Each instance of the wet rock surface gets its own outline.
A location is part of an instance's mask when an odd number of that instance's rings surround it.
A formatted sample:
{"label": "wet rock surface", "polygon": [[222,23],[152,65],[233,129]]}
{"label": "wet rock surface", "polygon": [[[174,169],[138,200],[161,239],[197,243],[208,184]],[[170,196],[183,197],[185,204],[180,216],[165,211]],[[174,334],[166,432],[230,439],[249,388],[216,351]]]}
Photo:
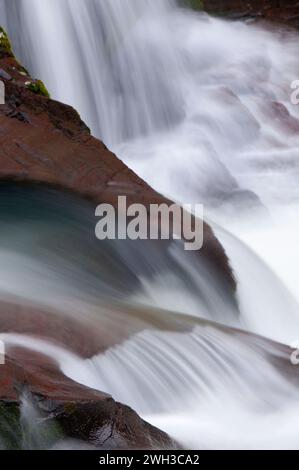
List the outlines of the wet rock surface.
{"label": "wet rock surface", "polygon": [[247,1],[237,0],[204,0],[203,5],[204,9],[208,12],[222,15],[226,15],[233,18],[256,18],[269,20],[274,22],[278,22],[284,23],[290,26],[298,28],[299,26],[299,2],[296,0],[251,0]]}
{"label": "wet rock surface", "polygon": [[[35,426],[46,426],[44,433],[49,442],[43,442],[43,446],[47,445],[52,446],[60,443],[67,439],[79,440],[92,448],[105,449],[148,449],[175,448],[176,444],[164,433],[144,421],[130,408],[117,402],[110,396],[74,382],[62,374],[54,363],[46,357],[21,348],[13,348],[8,351],[5,364],[0,366],[0,414],[2,419],[0,428],[2,443],[4,438],[7,448],[22,448],[26,439],[22,422],[26,418],[33,435]],[[28,417],[24,408],[30,406],[30,412]]]}

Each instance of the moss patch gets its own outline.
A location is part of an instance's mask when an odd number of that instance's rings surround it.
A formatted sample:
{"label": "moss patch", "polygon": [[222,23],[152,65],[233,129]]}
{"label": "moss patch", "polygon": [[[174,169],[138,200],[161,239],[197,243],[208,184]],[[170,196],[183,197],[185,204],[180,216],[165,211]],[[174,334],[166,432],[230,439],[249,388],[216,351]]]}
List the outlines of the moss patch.
{"label": "moss patch", "polygon": [[50,98],[50,95],[47,89],[44,84],[41,80],[35,80],[37,81],[28,82],[26,83],[26,87],[31,91],[36,94]]}
{"label": "moss patch", "polygon": [[9,40],[7,34],[4,29],[0,26],[0,58],[3,57],[13,57],[13,53],[10,41]]}
{"label": "moss patch", "polygon": [[203,10],[204,8],[204,0],[181,0],[182,6],[183,6],[191,8],[195,10]]}

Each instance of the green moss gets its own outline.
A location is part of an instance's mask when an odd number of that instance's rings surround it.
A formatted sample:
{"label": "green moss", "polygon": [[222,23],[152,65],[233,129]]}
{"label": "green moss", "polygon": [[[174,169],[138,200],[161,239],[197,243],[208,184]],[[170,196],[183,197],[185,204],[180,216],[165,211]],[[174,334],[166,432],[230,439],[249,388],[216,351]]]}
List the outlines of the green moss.
{"label": "green moss", "polygon": [[41,80],[35,80],[37,81],[27,82],[26,84],[27,88],[33,92],[33,93],[50,98],[50,95],[47,89],[44,84]]}
{"label": "green moss", "polygon": [[8,404],[0,403],[0,449],[21,449],[22,434],[19,419],[20,421],[20,415],[19,406],[16,404]]}
{"label": "green moss", "polygon": [[27,69],[24,67],[17,61],[19,66],[19,69],[18,70],[20,74],[24,76],[28,76],[29,77],[30,75]]}
{"label": "green moss", "polygon": [[0,59],[2,55],[3,56],[12,56],[13,58],[13,53],[10,41],[9,40],[7,34],[4,29],[0,26]]}
{"label": "green moss", "polygon": [[204,8],[204,0],[181,0],[182,7],[183,6],[188,7],[193,9],[196,10],[203,10]]}

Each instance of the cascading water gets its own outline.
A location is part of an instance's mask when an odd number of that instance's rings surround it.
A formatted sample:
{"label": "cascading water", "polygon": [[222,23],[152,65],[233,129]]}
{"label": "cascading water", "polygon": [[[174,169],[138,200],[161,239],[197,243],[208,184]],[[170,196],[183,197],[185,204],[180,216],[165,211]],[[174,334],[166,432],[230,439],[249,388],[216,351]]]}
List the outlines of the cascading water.
{"label": "cascading water", "polygon": [[[76,106],[92,130],[101,137],[107,145],[122,141],[126,138],[138,136],[171,124],[182,114],[177,105],[178,94],[175,85],[175,79],[177,67],[176,55],[171,53],[172,47],[170,32],[165,31],[164,38],[157,36],[157,44],[152,44],[153,37],[167,22],[167,16],[172,13],[173,0],[110,0],[106,1],[90,0],[69,0],[65,1],[55,0],[45,3],[34,0],[24,1],[15,0],[1,4],[6,7],[8,28],[11,32],[17,53],[32,72],[40,76],[44,75],[53,97]],[[162,38],[170,53],[165,57],[159,53],[159,44]],[[138,70],[138,80],[129,74],[131,69]],[[74,62],[69,64],[65,57],[74,57]],[[149,29],[147,42],[144,28]],[[43,62],[36,61],[36,57],[45,58]],[[26,24],[35,24],[34,28],[27,28]],[[173,74],[173,85],[169,79],[169,74]],[[18,17],[20,21],[16,27],[15,21]],[[69,24],[66,30],[65,21]],[[48,47],[51,43],[51,53]]]}
{"label": "cascading water", "polygon": [[[69,351],[29,336],[5,336],[4,341],[43,351],[57,360],[65,374],[78,381],[111,393],[188,446],[209,448],[250,447],[297,447],[298,423],[293,419],[299,404],[295,386],[289,378],[297,372],[288,362],[288,353],[278,345],[219,325],[236,326],[286,343],[299,338],[297,285],[299,254],[296,246],[298,197],[299,110],[290,101],[292,81],[299,78],[298,54],[299,38],[297,34],[258,26],[249,23],[224,21],[184,9],[172,0],[0,0],[0,18],[9,31],[16,53],[31,72],[44,80],[53,97],[73,105],[94,132],[134,170],[159,191],[181,202],[204,202],[209,216],[226,228],[215,225],[216,234],[226,249],[237,277],[240,318],[233,312],[219,286],[214,285],[205,267],[181,256],[173,244],[163,256],[154,249],[145,255],[141,247],[113,247],[103,263],[89,264],[93,247],[87,246],[79,262],[74,263],[71,252],[81,239],[88,239],[88,228],[92,224],[88,209],[73,201],[64,201],[71,214],[61,214],[66,232],[72,232],[73,245],[61,243],[59,254],[49,242],[56,219],[33,226],[24,224],[17,240],[1,234],[3,250],[0,255],[13,280],[17,272],[23,278],[21,267],[26,264],[27,284],[18,290],[5,272],[0,279],[2,296],[30,296],[26,300],[44,302],[51,308],[62,308],[75,314],[98,311],[89,321],[95,324],[98,313],[108,332],[119,323],[126,324],[125,342],[116,346],[111,337],[111,346],[106,352],[87,360],[73,356]],[[112,320],[106,310],[114,301],[127,307],[125,319],[116,313]],[[51,291],[47,296],[39,279],[41,269],[51,281]],[[36,249],[34,241],[42,226],[45,236],[42,248]],[[53,195],[43,195],[51,215]],[[20,221],[10,220],[8,233]],[[276,363],[278,355],[285,361],[279,369]],[[205,323],[200,318],[220,322],[216,324]],[[78,296],[78,286],[83,278],[84,283]],[[53,261],[53,252],[59,261],[58,266]],[[31,269],[28,277],[28,256]]]}
{"label": "cascading water", "polygon": [[226,22],[190,12],[177,6],[175,1],[159,0],[153,2],[146,0],[55,0],[41,3],[37,0],[1,0],[2,10],[6,10],[6,23],[17,54],[31,72],[45,81],[53,97],[75,106],[96,135],[101,139],[157,189],[181,200],[202,201],[214,207],[225,202],[240,203],[248,197],[251,204],[258,204],[258,199],[251,191],[261,199],[263,204],[277,203],[298,198],[296,156],[298,140],[296,136],[298,109],[290,103],[291,84],[299,74],[297,59],[298,37],[291,33],[273,32],[240,22]]}

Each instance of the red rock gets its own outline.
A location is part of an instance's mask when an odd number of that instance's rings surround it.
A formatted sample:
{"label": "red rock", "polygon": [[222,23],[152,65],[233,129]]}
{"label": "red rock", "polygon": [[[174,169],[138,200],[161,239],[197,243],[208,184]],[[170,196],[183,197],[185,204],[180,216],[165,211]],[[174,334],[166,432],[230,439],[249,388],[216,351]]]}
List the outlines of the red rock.
{"label": "red rock", "polygon": [[[33,182],[62,188],[91,199],[97,204],[102,202],[116,204],[119,195],[126,195],[129,203],[142,203],[148,206],[153,203],[171,203],[151,188],[125,165],[98,140],[92,137],[87,127],[73,108],[35,93],[26,86],[29,76],[24,76],[24,70],[11,55],[0,51],[0,67],[9,77],[2,74],[6,89],[6,105],[0,105],[0,179],[19,182],[23,184]],[[8,349],[5,366],[0,366],[0,406],[7,407],[14,405],[19,409],[22,395],[25,391],[40,414],[56,421],[67,437],[79,439],[102,448],[172,448],[176,446],[167,435],[141,420],[131,409],[114,401],[111,397],[73,382],[62,374],[55,363],[42,355],[17,348]],[[88,325],[82,326],[79,321],[70,321],[53,312],[49,318],[48,313],[32,307],[3,304],[0,308],[0,331],[37,335],[65,346],[87,358],[98,350],[93,333]],[[204,246],[200,253],[211,265],[227,286],[233,298],[235,291],[235,282],[225,253],[209,226],[204,225]]]}
{"label": "red rock", "polygon": [[111,345],[111,340],[104,335],[102,336],[100,345],[98,333],[101,325],[89,324],[88,319],[83,322],[66,312],[48,311],[44,309],[29,305],[21,305],[16,303],[12,303],[2,301],[0,304],[0,333],[13,333],[26,335],[36,337],[52,342],[73,352],[78,354],[82,357],[87,358],[92,356],[104,350]]}

